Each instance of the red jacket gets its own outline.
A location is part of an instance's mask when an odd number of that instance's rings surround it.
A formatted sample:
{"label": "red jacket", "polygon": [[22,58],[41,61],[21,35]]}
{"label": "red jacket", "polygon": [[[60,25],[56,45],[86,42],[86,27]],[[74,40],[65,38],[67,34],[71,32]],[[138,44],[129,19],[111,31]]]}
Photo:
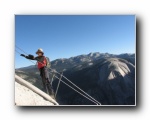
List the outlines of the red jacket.
{"label": "red jacket", "polygon": [[37,63],[38,69],[39,69],[46,66],[47,62],[46,64],[46,58],[47,57],[43,56],[43,60],[38,61]]}

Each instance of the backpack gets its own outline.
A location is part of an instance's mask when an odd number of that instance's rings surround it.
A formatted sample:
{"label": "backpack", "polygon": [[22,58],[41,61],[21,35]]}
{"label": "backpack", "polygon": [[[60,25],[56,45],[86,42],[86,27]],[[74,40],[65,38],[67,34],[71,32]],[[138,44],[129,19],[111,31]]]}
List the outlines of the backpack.
{"label": "backpack", "polygon": [[46,58],[46,67],[49,68],[51,67],[50,59],[48,57],[44,57]]}

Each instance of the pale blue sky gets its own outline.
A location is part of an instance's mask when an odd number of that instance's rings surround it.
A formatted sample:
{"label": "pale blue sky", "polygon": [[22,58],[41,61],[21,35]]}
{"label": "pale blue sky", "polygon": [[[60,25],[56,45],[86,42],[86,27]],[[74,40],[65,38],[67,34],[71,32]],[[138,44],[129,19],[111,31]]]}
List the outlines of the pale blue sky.
{"label": "pale blue sky", "polygon": [[[106,15],[108,16],[102,15],[72,15],[16,15],[15,18],[15,33],[16,45],[20,47],[28,53],[35,55],[35,53],[38,48],[43,48],[46,56],[53,60],[60,58],[67,58],[78,55],[83,54],[87,54],[91,52],[96,52],[105,53],[107,52],[112,54],[131,53],[135,53],[135,15]],[[25,59],[21,57],[16,53],[15,57],[16,59],[16,68],[32,65],[32,63]]]}

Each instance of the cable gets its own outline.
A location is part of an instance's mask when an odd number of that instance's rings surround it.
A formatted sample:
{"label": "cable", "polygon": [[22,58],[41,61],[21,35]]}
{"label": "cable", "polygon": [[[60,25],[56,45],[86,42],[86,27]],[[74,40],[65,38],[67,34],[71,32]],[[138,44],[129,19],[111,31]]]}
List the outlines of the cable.
{"label": "cable", "polygon": [[[96,100],[84,91],[72,82],[70,81],[72,80],[70,80],[66,77],[63,75],[61,76],[63,77],[69,82],[81,91],[92,99],[96,102],[100,104],[101,106],[101,103]],[[60,73],[56,71],[59,75]]]}
{"label": "cable", "polygon": [[15,48],[15,50],[18,54],[22,54],[19,52],[18,52]]}
{"label": "cable", "polygon": [[[64,76],[63,76],[65,79],[77,88],[81,91],[92,99],[96,102],[101,105],[101,103],[100,103],[92,97],[89,95],[84,91],[72,82],[67,78]],[[16,45],[16,47],[26,54],[28,54],[20,48]],[[60,76],[60,73],[56,71],[54,72],[58,73]],[[34,62],[30,60],[31,62],[35,64]],[[49,68],[52,70],[54,69]],[[19,52],[19,54],[20,54],[20,53]]]}
{"label": "cable", "polygon": [[[92,101],[94,101],[94,103],[101,105],[102,104],[89,95],[89,94],[86,93],[85,91],[82,90],[81,88],[78,87],[79,87],[69,80],[67,77],[65,77],[63,74],[62,77],[65,78],[67,81],[70,82],[71,84],[74,85],[75,87],[78,88],[79,90],[82,91],[83,93],[86,94],[87,96],[84,95],[82,93],[74,89],[73,87],[70,86],[71,86],[63,81],[60,78],[61,82],[62,82],[80,94],[83,95],[84,97],[86,97],[87,99],[90,99],[91,102],[91,99],[92,99]],[[20,50],[26,54],[27,54],[24,50],[21,49],[20,47],[17,46],[17,45],[15,45]],[[59,72],[57,72],[56,70],[55,71],[57,74],[61,75]],[[48,68],[49,70],[54,70],[52,68]],[[17,50],[16,51],[18,54],[21,54]],[[35,64],[34,62],[30,60],[31,62]],[[50,71],[49,71],[50,74]],[[90,98],[87,98],[90,97]],[[57,77],[59,79],[58,77]],[[87,96],[89,96],[87,97]],[[92,98],[90,99],[90,98]],[[29,60],[29,59],[28,59]],[[55,76],[56,77],[56,76]]]}
{"label": "cable", "polygon": [[[53,76],[58,79],[63,83],[69,87],[73,90],[80,94],[81,95],[89,100],[97,105],[98,105],[98,103],[89,98],[83,94],[79,92],[79,91],[75,89],[65,82],[60,79],[56,76]],[[19,54],[20,54],[17,50],[15,51]],[[52,74],[50,71],[48,72],[51,74]]]}
{"label": "cable", "polygon": [[55,94],[55,98],[56,98],[59,87],[60,83],[61,78],[62,80],[62,74],[64,73],[62,73],[59,79],[56,90]]}
{"label": "cable", "polygon": [[[87,93],[77,86],[67,78],[64,76],[63,77],[73,85],[79,89],[81,91],[92,99],[96,102],[101,105],[101,103],[100,103],[92,97],[89,95]],[[19,49],[25,53],[27,53],[21,49],[18,47]],[[31,62],[35,64],[34,62],[30,60]],[[60,73],[56,71],[59,75]],[[49,68],[52,70],[54,69]],[[19,51],[18,53],[20,54]],[[77,90],[76,89],[76,91],[77,91]],[[78,93],[79,93],[79,92],[78,91]]]}
{"label": "cable", "polygon": [[[65,82],[61,80],[61,79],[56,76],[53,76],[63,83],[75,91],[89,100],[98,105],[99,104],[94,101],[90,99],[89,98],[78,91]],[[20,54],[17,50],[15,51],[19,54]],[[51,74],[52,74],[50,71],[48,72]]]}
{"label": "cable", "polygon": [[[78,91],[65,82],[60,79],[60,81],[75,91],[81,95],[89,100],[97,105],[99,104],[89,98]],[[56,75],[55,78],[59,79]]]}
{"label": "cable", "polygon": [[[36,65],[36,63],[29,59],[28,58],[29,61]],[[18,51],[19,50],[15,50],[17,53],[21,55],[20,51],[19,53]]]}
{"label": "cable", "polygon": [[16,47],[27,55],[29,54],[27,53],[22,49],[16,45],[15,44]]}

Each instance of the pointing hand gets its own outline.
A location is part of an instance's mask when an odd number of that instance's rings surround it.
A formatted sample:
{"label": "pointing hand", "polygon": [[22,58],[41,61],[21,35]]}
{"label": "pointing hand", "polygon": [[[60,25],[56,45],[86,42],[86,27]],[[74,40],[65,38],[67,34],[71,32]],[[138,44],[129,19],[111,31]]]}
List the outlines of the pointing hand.
{"label": "pointing hand", "polygon": [[19,55],[25,57],[25,55],[23,54]]}

